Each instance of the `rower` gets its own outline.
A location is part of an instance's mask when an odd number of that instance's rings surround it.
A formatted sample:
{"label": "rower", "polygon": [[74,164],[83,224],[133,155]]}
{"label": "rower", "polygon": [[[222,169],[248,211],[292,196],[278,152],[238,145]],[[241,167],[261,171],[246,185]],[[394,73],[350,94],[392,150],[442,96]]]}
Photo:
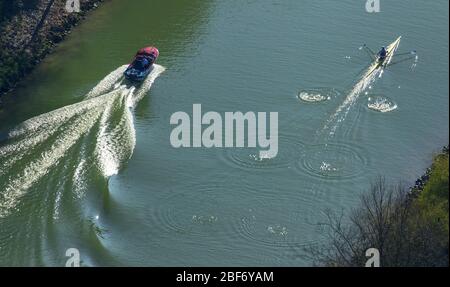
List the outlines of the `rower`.
{"label": "rower", "polygon": [[378,57],[379,62],[383,62],[385,59],[387,55],[387,51],[385,47],[383,46],[379,52],[378,51],[378,55],[379,59]]}

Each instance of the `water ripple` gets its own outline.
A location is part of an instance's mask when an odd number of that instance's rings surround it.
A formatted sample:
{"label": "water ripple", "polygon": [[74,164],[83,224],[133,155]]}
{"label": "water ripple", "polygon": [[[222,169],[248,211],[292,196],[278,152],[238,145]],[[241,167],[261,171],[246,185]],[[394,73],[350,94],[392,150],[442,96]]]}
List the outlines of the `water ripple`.
{"label": "water ripple", "polygon": [[319,177],[323,179],[341,180],[358,177],[364,174],[368,161],[367,153],[362,149],[350,144],[332,142],[334,143],[312,145],[305,148],[302,156],[296,164],[297,170],[307,173],[315,177]]}
{"label": "water ripple", "polygon": [[297,98],[305,102],[312,103],[327,101],[337,97],[341,94],[340,93],[339,91],[333,88],[319,87],[320,88],[315,88],[303,89],[298,92]]}
{"label": "water ripple", "polygon": [[273,158],[261,158],[259,155],[260,148],[233,148],[225,149],[221,156],[226,163],[232,166],[249,170],[262,169],[273,169],[290,167],[292,162],[294,162],[300,155],[303,149],[304,144],[294,136],[288,135],[279,135],[279,147],[277,156]]}
{"label": "water ripple", "polygon": [[387,97],[381,96],[370,96],[368,99],[367,106],[369,109],[383,113],[390,112],[396,109],[397,109],[397,104],[391,99]]}

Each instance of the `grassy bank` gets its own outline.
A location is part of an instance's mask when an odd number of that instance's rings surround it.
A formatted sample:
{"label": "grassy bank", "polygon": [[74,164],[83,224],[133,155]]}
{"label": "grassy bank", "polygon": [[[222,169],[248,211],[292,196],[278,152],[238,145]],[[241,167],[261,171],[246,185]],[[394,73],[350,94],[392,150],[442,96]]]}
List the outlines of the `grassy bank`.
{"label": "grassy bank", "polygon": [[390,186],[381,178],[376,181],[368,192],[363,194],[360,207],[352,211],[348,217],[341,213],[327,212],[327,221],[320,224],[326,237],[325,244],[313,245],[305,248],[305,254],[318,266],[349,266],[358,267],[365,266],[368,259],[365,252],[370,248],[376,248],[379,252],[381,266],[390,267],[409,266],[413,267],[432,266],[448,266],[449,244],[449,157],[448,146],[442,152],[434,156],[432,165],[423,176],[416,181],[414,187],[408,188],[404,185]]}
{"label": "grassy bank", "polygon": [[420,213],[420,219],[431,224],[437,225],[442,231],[447,240],[448,245],[449,225],[449,202],[448,204],[449,196],[449,153],[447,147],[444,152],[435,156],[431,169],[428,181],[424,184],[424,188],[418,194],[415,200],[416,208]]}
{"label": "grassy bank", "polygon": [[81,10],[80,13],[71,13],[67,12],[65,6],[67,1],[41,0],[19,0],[15,1],[5,0],[0,0],[0,96],[14,88],[20,80],[30,72],[52,49],[57,43],[61,42],[75,25],[84,18],[88,11],[97,7],[102,0],[80,0],[80,6]]}

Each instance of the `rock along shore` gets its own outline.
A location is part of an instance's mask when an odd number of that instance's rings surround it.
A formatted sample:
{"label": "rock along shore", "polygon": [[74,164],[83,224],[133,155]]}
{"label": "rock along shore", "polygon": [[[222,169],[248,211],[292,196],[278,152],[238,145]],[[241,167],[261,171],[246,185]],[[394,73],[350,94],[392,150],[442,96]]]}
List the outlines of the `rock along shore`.
{"label": "rock along shore", "polygon": [[67,0],[28,0],[16,1],[13,5],[7,0],[0,0],[0,102],[0,110],[1,108],[1,96],[15,88],[18,83],[47,55],[52,51],[55,45],[59,43],[70,33],[71,29],[84,19],[89,11],[98,7],[105,0],[80,0],[80,12],[68,12],[66,9]]}

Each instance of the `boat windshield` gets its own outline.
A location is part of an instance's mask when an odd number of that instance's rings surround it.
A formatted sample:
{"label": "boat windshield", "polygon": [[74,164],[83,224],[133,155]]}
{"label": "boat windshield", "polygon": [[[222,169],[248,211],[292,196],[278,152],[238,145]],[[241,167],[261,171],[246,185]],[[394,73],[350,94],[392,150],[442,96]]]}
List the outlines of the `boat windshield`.
{"label": "boat windshield", "polygon": [[135,61],[134,65],[133,65],[136,69],[140,70],[144,70],[145,69],[148,67],[149,63],[148,59],[144,58],[137,58]]}

